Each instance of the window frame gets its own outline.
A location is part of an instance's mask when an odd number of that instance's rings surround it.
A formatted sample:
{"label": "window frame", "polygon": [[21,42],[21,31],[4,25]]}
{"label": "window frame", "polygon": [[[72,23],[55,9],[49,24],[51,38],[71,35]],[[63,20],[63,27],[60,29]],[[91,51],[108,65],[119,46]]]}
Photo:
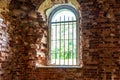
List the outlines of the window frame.
{"label": "window frame", "polygon": [[48,66],[61,67],[66,67],[66,64],[65,66],[63,65],[58,65],[60,66],[55,65],[51,65],[50,63],[51,59],[50,60],[51,54],[50,55],[51,43],[51,22],[53,17],[56,12],[62,9],[67,9],[74,13],[74,14],[76,18],[76,31],[77,29],[76,34],[76,45],[77,43],[76,48],[77,46],[76,51],[76,56],[77,62],[76,60],[76,65],[67,65],[67,67],[77,67],[78,66],[79,68],[80,64],[80,49],[79,51],[80,47],[79,48],[80,44],[79,37],[80,39],[79,34],[80,34],[79,29],[79,16],[78,12],[73,6],[64,4],[62,6],[62,4],[58,6],[53,9],[49,15],[47,21],[48,19],[48,44],[49,42],[48,47],[48,63],[47,61]]}

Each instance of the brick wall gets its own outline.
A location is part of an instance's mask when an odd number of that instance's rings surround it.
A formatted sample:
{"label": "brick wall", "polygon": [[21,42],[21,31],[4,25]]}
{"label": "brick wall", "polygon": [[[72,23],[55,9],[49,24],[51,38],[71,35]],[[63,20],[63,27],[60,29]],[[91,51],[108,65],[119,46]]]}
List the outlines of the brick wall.
{"label": "brick wall", "polygon": [[8,41],[7,37],[8,39],[7,28],[7,22],[6,24],[2,18],[0,18],[0,79],[3,79],[1,78],[5,75],[3,75],[4,71],[6,71],[7,67],[6,69],[6,62],[8,61],[9,51]]}
{"label": "brick wall", "polygon": [[[120,19],[119,21],[120,15],[120,1],[118,0],[78,0],[82,9],[82,26],[83,46],[83,67],[79,69],[75,69],[53,68],[36,68],[34,63],[37,58],[35,56],[35,50],[36,44],[42,44],[38,42],[45,34],[45,32],[42,32],[47,30],[47,26],[43,23],[42,18],[39,13],[36,12],[34,3],[38,6],[33,0],[28,1],[24,0],[13,0],[10,5],[10,11],[8,14],[4,15],[5,19],[9,21],[11,23],[8,27],[9,43],[10,50],[8,54],[10,54],[9,61],[6,62],[7,66],[3,66],[4,70],[4,73],[2,74],[3,78],[3,80],[120,80],[120,40],[119,42],[120,36]],[[46,52],[47,54],[47,50],[42,50]],[[45,49],[47,48],[45,43]],[[1,62],[2,65],[5,62]],[[38,2],[41,0],[37,0]]]}
{"label": "brick wall", "polygon": [[83,53],[84,66],[83,75],[85,79],[89,80],[93,79],[98,80],[118,80],[120,79],[119,74],[120,76],[119,69],[119,54],[119,35],[120,35],[118,27],[119,27],[119,21],[117,16],[119,13],[118,9],[120,9],[120,4],[119,4],[114,0],[109,1],[105,0],[103,1],[93,1],[85,2],[81,3],[81,5],[83,9],[83,15],[82,13],[83,19],[83,30],[84,38],[87,43],[89,43],[89,45],[86,45],[82,48],[84,48]]}

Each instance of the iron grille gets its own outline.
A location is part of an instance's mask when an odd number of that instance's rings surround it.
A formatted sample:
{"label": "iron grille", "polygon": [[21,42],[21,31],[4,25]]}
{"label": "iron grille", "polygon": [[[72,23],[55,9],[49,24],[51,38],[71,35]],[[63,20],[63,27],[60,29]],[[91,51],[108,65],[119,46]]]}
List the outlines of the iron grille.
{"label": "iron grille", "polygon": [[76,40],[77,34],[77,27],[76,29],[77,25],[77,20],[72,17],[67,17],[67,19],[64,15],[63,17],[59,17],[59,20],[54,20],[56,21],[49,23],[51,24],[50,27],[50,37],[51,35],[50,40],[50,64],[55,65],[76,65],[77,63],[77,38]]}

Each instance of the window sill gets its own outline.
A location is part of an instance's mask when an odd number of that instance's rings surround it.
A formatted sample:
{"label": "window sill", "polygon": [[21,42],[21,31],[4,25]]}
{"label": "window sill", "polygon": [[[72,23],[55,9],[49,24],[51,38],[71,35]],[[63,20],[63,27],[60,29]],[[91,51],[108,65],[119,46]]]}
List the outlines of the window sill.
{"label": "window sill", "polygon": [[76,66],[78,65],[74,66],[69,65],[71,66],[61,66],[63,65],[59,66],[53,66],[55,65],[51,66],[46,66],[36,65],[36,68],[82,68],[82,66]]}

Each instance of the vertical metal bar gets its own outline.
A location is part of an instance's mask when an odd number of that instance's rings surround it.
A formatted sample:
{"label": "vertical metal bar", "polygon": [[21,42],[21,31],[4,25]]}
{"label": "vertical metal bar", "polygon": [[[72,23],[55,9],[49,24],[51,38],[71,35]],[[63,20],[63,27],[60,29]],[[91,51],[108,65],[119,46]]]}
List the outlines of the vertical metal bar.
{"label": "vertical metal bar", "polygon": [[59,59],[59,66],[61,63],[61,16],[60,18],[60,48]]}
{"label": "vertical metal bar", "polygon": [[[68,58],[68,66],[69,64],[69,22],[68,23],[68,56],[67,54]],[[69,20],[69,18],[68,16],[68,22]]]}
{"label": "vertical metal bar", "polygon": [[[64,66],[65,64],[65,21],[64,23]],[[65,15],[64,17],[64,22],[65,20]]]}
{"label": "vertical metal bar", "polygon": [[[56,35],[55,39],[56,37],[55,42],[56,42],[55,45],[55,63],[56,65],[57,55],[57,23],[55,25],[55,37]],[[56,23],[57,21],[58,20],[55,21]]]}
{"label": "vertical metal bar", "polygon": [[[74,63],[74,54],[75,56],[74,51],[74,22],[73,22],[72,23],[72,66]],[[73,20],[73,18],[72,16],[72,22]]]}
{"label": "vertical metal bar", "polygon": [[74,45],[76,46],[76,64],[79,65],[79,52],[78,54],[79,50],[78,52],[79,49],[79,29],[78,25],[79,21],[76,17],[77,20],[75,25],[76,31],[76,36],[75,34],[76,38],[76,44],[78,44],[78,45]]}

